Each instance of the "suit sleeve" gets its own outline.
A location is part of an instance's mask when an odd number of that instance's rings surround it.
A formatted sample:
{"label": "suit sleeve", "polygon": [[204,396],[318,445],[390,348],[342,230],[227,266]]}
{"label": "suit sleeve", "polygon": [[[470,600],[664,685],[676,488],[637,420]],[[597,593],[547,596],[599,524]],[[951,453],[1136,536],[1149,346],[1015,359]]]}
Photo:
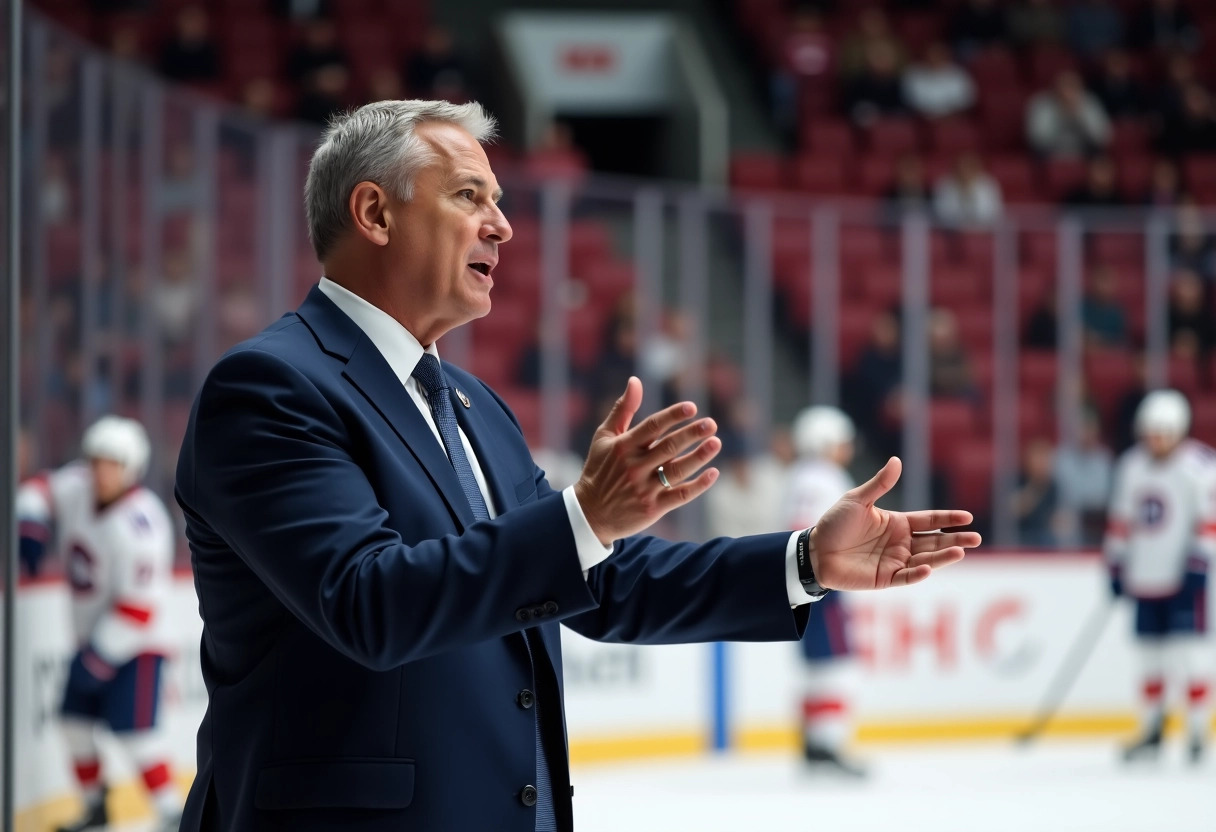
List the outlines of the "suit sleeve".
{"label": "suit sleeve", "polygon": [[589,572],[588,583],[598,602],[597,608],[562,622],[584,636],[600,641],[645,644],[665,644],[716,641],[778,641],[799,639],[806,625],[809,604],[792,609],[786,579],[786,553],[789,531],[741,538],[718,538],[703,544],[674,543],[643,535],[619,541],[616,554]]}
{"label": "suit sleeve", "polygon": [[[215,367],[202,389],[179,469],[178,499],[187,515],[202,521],[194,535],[211,528],[249,567],[287,609],[331,646],[371,669],[384,669],[519,630],[518,609],[554,601],[563,615],[584,612],[596,603],[582,574],[564,502],[548,488],[541,498],[490,521],[473,524],[465,532],[407,544],[378,502],[373,486],[349,452],[350,440],[341,419],[316,386],[298,370],[270,353],[253,349],[232,354]],[[209,541],[190,541],[205,550]]]}

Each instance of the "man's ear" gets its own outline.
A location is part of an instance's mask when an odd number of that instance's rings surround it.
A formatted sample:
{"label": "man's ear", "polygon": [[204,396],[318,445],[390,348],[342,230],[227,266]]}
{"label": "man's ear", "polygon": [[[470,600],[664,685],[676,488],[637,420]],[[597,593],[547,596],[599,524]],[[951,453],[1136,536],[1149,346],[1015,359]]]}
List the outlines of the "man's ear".
{"label": "man's ear", "polygon": [[352,191],[348,203],[348,208],[353,220],[356,232],[372,243],[381,246],[388,245],[388,221],[389,203],[387,195],[382,187],[370,181],[364,181],[357,184]]}

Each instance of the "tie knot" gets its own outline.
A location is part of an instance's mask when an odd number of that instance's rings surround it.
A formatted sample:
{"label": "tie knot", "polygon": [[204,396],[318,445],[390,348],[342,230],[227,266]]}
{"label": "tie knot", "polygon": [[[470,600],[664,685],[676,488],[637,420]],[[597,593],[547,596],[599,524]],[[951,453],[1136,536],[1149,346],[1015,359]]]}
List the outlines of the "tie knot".
{"label": "tie knot", "polygon": [[447,389],[446,379],[437,358],[429,353],[424,353],[411,374],[419,383],[430,399],[438,393],[444,393]]}

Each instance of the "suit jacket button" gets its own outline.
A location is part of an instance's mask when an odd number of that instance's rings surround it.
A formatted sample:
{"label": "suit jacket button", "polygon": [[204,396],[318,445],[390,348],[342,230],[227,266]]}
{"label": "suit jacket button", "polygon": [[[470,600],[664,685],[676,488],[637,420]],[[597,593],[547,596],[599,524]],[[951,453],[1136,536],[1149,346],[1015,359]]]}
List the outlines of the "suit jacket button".
{"label": "suit jacket button", "polygon": [[518,621],[523,622],[529,621],[531,617],[531,612],[525,608],[521,608],[516,611],[515,616]]}
{"label": "suit jacket button", "polygon": [[517,696],[517,704],[523,709],[528,709],[532,708],[535,701],[534,694],[528,689],[522,689]]}
{"label": "suit jacket button", "polygon": [[530,613],[533,618],[542,618],[545,614],[545,610],[543,606],[538,605],[530,609]]}
{"label": "suit jacket button", "polygon": [[537,791],[533,785],[526,785],[522,790],[520,796],[521,803],[526,806],[529,807],[535,806],[537,802]]}
{"label": "suit jacket button", "polygon": [[554,615],[558,612],[559,608],[556,602],[550,601],[545,603],[544,608],[544,612],[548,615]]}

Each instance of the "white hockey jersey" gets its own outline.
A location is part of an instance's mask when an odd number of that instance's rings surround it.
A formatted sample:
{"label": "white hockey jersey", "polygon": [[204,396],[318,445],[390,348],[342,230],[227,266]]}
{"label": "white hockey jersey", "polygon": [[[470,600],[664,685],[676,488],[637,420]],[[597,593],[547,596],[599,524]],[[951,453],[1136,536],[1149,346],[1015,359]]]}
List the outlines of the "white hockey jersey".
{"label": "white hockey jersey", "polygon": [[1147,598],[1167,596],[1178,592],[1187,571],[1205,571],[1216,557],[1216,451],[1200,442],[1185,440],[1166,460],[1157,461],[1139,444],[1120,457],[1116,472],[1104,549],[1109,564],[1120,567],[1124,587],[1132,597]]}
{"label": "white hockey jersey", "polygon": [[847,471],[830,461],[820,458],[799,460],[791,470],[783,515],[786,529],[795,530],[814,526],[826,511],[855,485]]}
{"label": "white hockey jersey", "polygon": [[54,530],[54,548],[62,555],[71,591],[73,624],[79,646],[89,644],[105,660],[116,667],[143,653],[167,655],[173,642],[169,611],[174,545],[171,521],[163,502],[149,490],[138,486],[99,512],[96,507],[91,472],[85,463],[75,463],[24,483],[18,491],[17,512],[22,525],[35,524]]}

